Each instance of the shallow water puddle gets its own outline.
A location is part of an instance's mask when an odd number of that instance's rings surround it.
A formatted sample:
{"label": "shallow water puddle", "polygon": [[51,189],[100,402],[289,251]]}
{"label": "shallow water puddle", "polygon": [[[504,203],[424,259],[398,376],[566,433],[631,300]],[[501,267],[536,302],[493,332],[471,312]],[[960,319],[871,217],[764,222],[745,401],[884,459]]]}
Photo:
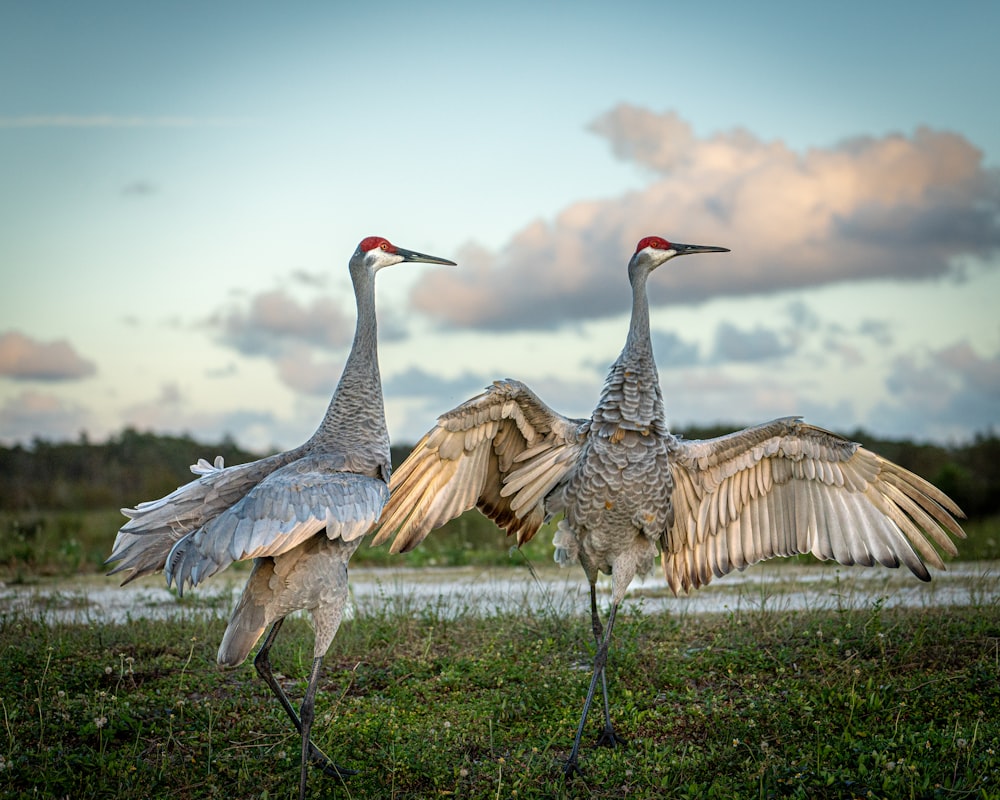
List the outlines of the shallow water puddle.
{"label": "shallow water puddle", "polygon": [[[626,603],[641,603],[645,612],[720,613],[742,610],[782,610],[864,608],[880,602],[883,606],[924,607],[992,604],[1000,601],[1000,562],[953,563],[945,572],[936,571],[931,583],[921,583],[906,571],[881,568],[847,568],[833,565],[763,564],[724,577],[687,597],[674,597],[657,573],[632,583]],[[387,607],[391,611],[448,618],[471,614],[556,612],[587,614],[590,605],[586,580],[578,566],[564,570],[536,566],[534,575],[525,568],[352,568],[350,578],[352,604],[347,616],[376,612]],[[196,613],[227,617],[249,573],[231,571],[187,592],[182,600],[165,587],[161,576],[143,579],[121,588],[113,578],[91,576],[42,582],[32,585],[0,585],[0,616],[22,614],[57,621],[86,624],[119,623],[136,618],[172,618]],[[610,591],[610,579],[602,579],[598,589],[606,601]]]}

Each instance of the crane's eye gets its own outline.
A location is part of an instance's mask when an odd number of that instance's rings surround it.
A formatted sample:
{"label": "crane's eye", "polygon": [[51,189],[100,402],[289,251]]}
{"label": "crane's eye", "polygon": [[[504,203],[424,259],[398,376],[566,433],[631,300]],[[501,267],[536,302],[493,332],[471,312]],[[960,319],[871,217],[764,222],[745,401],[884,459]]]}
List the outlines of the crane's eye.
{"label": "crane's eye", "polygon": [[380,249],[383,251],[387,251],[388,247],[387,243],[383,242],[380,245]]}

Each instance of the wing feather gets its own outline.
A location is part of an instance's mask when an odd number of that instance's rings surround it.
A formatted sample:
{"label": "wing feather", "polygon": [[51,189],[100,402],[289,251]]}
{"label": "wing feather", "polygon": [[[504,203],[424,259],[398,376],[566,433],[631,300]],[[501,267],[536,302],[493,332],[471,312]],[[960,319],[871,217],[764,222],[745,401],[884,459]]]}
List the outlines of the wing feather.
{"label": "wing feather", "polygon": [[372,529],[388,497],[388,488],[383,481],[354,473],[340,472],[324,455],[309,455],[274,471],[224,512],[179,539],[170,550],[163,567],[168,585],[174,582],[181,593],[186,585],[194,585],[214,575],[235,561],[283,554],[325,530],[327,538],[353,541]]}
{"label": "wing feather", "polygon": [[726,573],[773,557],[807,553],[844,564],[907,566],[918,578],[929,580],[926,564],[939,569],[945,567],[940,553],[956,554],[953,538],[965,538],[958,520],[963,514],[954,502],[929,482],[857,444],[794,418],[785,418],[714,439],[678,442],[671,461],[673,480],[673,526],[666,536],[662,563],[666,579],[674,591],[688,591]]}
{"label": "wing feather", "polygon": [[221,456],[216,457],[213,465],[203,458],[189,468],[197,478],[159,499],[140,503],[134,508],[123,508],[122,513],[130,519],[118,532],[107,563],[119,562],[108,574],[126,572],[123,584],[145,575],[163,570],[170,550],[184,537],[219,515],[243,497],[266,476],[298,457],[300,453],[296,450],[272,456],[249,463],[226,467]]}
{"label": "wing feather", "polygon": [[551,509],[545,506],[553,491],[574,468],[586,437],[586,421],[567,418],[550,409],[525,385],[515,380],[496,381],[486,391],[439,417],[436,426],[424,436],[390,480],[391,495],[382,515],[373,544],[381,544],[393,537],[390,552],[406,552],[417,546],[430,532],[474,506],[510,534],[516,534],[519,544],[530,540]]}

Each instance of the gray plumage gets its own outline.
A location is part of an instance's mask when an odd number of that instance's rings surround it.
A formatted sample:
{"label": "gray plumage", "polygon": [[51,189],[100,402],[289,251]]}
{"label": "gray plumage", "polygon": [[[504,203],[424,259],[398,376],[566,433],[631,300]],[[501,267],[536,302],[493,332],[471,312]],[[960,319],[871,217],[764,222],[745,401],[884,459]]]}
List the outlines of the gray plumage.
{"label": "gray plumage", "polygon": [[[378,360],[374,286],[375,273],[381,268],[405,261],[450,264],[455,262],[398,248],[379,236],[362,240],[349,265],[357,303],[357,324],[352,349],[321,425],[309,440],[295,449],[246,464],[226,468],[220,456],[213,465],[202,459],[190,469],[199,477],[165,497],[122,512],[131,519],[119,530],[109,562],[120,562],[110,573],[125,572],[125,583],[143,575],[164,570],[168,586],[174,583],[181,594],[187,585],[197,585],[237,561],[253,559],[254,567],[231,617],[218,652],[218,663],[231,667],[242,663],[269,626],[271,630],[254,661],[258,672],[279,699],[302,738],[300,797],[305,795],[308,759],[316,760],[329,775],[350,774],[324,756],[309,740],[320,665],[339,627],[348,594],[347,563],[365,535],[372,529],[389,495],[391,464]],[[268,651],[286,615],[298,610],[310,611],[315,632],[312,670],[299,716],[273,675]]]}
{"label": "gray plumage", "polygon": [[[964,539],[958,506],[930,483],[858,445],[791,417],[705,441],[686,441],[669,434],[650,338],[646,281],[653,270],[674,256],[726,250],[670,243],[656,236],[641,240],[627,267],[633,293],[631,324],[623,350],[611,369],[597,406],[589,420],[567,418],[550,409],[524,384],[511,380],[497,381],[482,394],[442,415],[394,475],[375,545],[393,536],[392,552],[405,552],[418,545],[431,530],[475,506],[524,544],[546,520],[563,513],[553,538],[556,559],[562,566],[579,561],[590,583],[591,621],[598,647],[592,678],[566,772],[576,772],[582,733],[598,681],[604,698],[604,729],[598,741],[611,746],[621,742],[610,721],[605,665],[616,612],[633,577],[650,572],[659,554],[665,579],[675,593],[688,592],[730,572],[772,557],[808,553],[845,564],[906,566],[921,580],[931,579],[925,564],[945,568],[937,549],[956,554],[950,535]],[[612,575],[611,605],[605,633],[598,614],[595,586],[599,572]]]}

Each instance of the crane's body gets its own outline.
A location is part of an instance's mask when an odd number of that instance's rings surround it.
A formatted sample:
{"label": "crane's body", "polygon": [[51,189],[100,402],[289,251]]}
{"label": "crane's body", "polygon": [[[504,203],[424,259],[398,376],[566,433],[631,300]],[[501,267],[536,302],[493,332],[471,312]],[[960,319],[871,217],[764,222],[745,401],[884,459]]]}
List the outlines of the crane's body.
{"label": "crane's body", "polygon": [[[357,324],[352,347],[337,387],[318,429],[303,446],[250,463],[226,468],[220,457],[212,465],[202,459],[191,468],[198,477],[165,497],[122,512],[131,519],[118,532],[109,562],[120,562],[111,573],[126,572],[125,582],[161,570],[181,594],[186,585],[197,585],[237,561],[252,559],[254,566],[224,634],[217,657],[220,664],[233,667],[243,662],[265,631],[270,630],[255,659],[255,667],[282,704],[302,738],[300,797],[305,795],[308,760],[315,760],[330,775],[350,774],[323,755],[310,740],[316,690],[322,660],[338,630],[348,595],[348,562],[366,534],[372,530],[388,498],[391,463],[378,360],[374,286],[375,272],[384,267],[406,261],[450,264],[454,262],[398,248],[379,236],[363,239],[349,263],[357,304]],[[312,668],[301,710],[297,713],[273,674],[269,658],[270,647],[288,613],[306,609],[312,616],[315,632]]]}
{"label": "crane's body", "polygon": [[[730,572],[772,557],[807,553],[846,564],[904,564],[922,580],[930,579],[924,561],[943,569],[943,562],[928,538],[947,553],[956,553],[949,535],[965,537],[955,518],[962,512],[933,485],[852,442],[793,418],[780,419],[715,439],[687,442],[669,433],[650,337],[646,279],[654,269],[677,255],[726,251],[722,248],[672,244],[657,236],[641,239],[628,265],[633,294],[631,322],[624,348],[612,366],[599,401],[589,420],[567,418],[550,409],[524,384],[511,380],[497,381],[482,394],[443,414],[395,473],[375,544],[394,536],[392,552],[408,552],[433,529],[475,506],[524,544],[546,520],[562,514],[553,538],[556,560],[563,566],[579,561],[589,581],[592,625],[597,647],[593,672],[566,772],[576,772],[582,734],[598,682],[604,699],[604,728],[597,742],[613,746],[621,741],[611,723],[605,667],[616,613],[634,576],[651,571],[659,554],[665,579],[675,593],[690,591]],[[605,631],[597,609],[596,583],[599,572],[612,575],[611,603]]]}

